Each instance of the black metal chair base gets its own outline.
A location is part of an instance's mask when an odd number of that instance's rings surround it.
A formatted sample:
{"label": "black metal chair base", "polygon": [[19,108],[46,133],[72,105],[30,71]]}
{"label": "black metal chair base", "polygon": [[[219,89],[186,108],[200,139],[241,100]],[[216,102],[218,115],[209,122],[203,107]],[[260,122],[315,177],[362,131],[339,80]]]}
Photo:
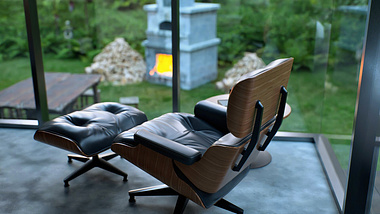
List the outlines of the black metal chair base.
{"label": "black metal chair base", "polygon": [[98,167],[113,173],[123,176],[123,181],[127,181],[128,174],[124,172],[107,162],[109,160],[117,156],[119,156],[118,155],[114,153],[110,153],[110,154],[101,155],[101,156],[97,155],[90,158],[78,155],[68,155],[68,162],[71,163],[73,159],[81,162],[85,162],[85,163],[82,167],[75,171],[67,177],[64,180],[65,187],[69,187],[69,181],[70,181],[95,167]]}
{"label": "black metal chair base", "polygon": [[[157,185],[159,186],[155,186],[144,188],[129,191],[129,197],[130,195],[129,202],[132,203],[136,203],[135,196],[173,196],[178,195],[178,198],[176,204],[175,209],[173,213],[176,214],[182,214],[184,211],[188,203],[189,199],[182,195],[181,195],[166,185]],[[229,202],[222,198],[216,203],[214,205],[223,209],[239,214],[243,214],[244,210]]]}
{"label": "black metal chair base", "polygon": [[244,210],[228,201],[222,198],[223,199],[221,199],[216,203],[214,205],[223,209],[233,212],[233,213],[242,214],[244,213]]}

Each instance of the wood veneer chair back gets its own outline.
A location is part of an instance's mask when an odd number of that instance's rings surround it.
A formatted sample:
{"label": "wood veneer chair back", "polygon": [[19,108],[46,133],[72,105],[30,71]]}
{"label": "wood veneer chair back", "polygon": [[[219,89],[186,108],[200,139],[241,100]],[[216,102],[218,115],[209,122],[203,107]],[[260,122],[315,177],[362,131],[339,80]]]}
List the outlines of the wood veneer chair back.
{"label": "wood veneer chair back", "polygon": [[[288,82],[293,61],[293,58],[275,60],[266,67],[262,69],[254,71],[242,77],[240,81],[232,88],[229,98],[227,109],[227,124],[230,132],[217,141],[206,151],[201,160],[189,166],[175,161],[175,163],[185,175],[196,187],[205,192],[210,193],[215,193],[219,191],[243,171],[253,163],[258,156],[260,146],[265,145],[264,149],[272,138],[267,136],[268,130],[271,129],[276,121],[275,117],[277,114],[280,101],[282,86],[286,87]],[[262,129],[258,131],[259,133],[257,143],[250,144],[253,128],[255,122],[256,102],[260,101],[264,107],[262,120],[260,125]]]}
{"label": "wood veneer chair back", "polygon": [[235,137],[242,138],[252,133],[254,118],[255,120],[255,106],[257,101],[260,101],[264,107],[264,110],[261,124],[265,124],[276,116],[280,98],[280,93],[282,86],[287,87],[288,82],[293,62],[293,58],[288,58],[286,59],[279,59],[274,61],[262,69],[256,70],[245,75],[235,84],[230,93],[227,110],[227,126],[230,131]]}

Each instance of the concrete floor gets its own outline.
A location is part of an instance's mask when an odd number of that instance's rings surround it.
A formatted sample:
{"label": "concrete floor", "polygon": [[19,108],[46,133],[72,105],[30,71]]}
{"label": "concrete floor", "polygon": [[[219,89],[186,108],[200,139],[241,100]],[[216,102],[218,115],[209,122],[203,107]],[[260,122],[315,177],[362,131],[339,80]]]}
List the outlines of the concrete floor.
{"label": "concrete floor", "polygon": [[[145,213],[172,213],[177,197],[137,197],[134,205],[128,204],[128,190],[159,184],[161,183],[120,157],[114,158],[110,162],[129,174],[129,182],[123,182],[122,177],[99,169],[94,169],[70,182],[70,187],[66,188],[63,185],[63,179],[74,170],[81,166],[80,162],[67,163],[66,151],[34,141],[33,138],[34,130],[0,128],[0,213],[72,213]],[[259,169],[251,169],[247,177],[224,198],[244,209],[246,213],[290,213],[294,214],[317,213],[338,213],[335,203],[313,143],[287,142],[273,141],[268,148],[273,158],[272,162],[267,166]],[[184,213],[230,213],[215,206],[207,210],[191,202],[190,201]]]}

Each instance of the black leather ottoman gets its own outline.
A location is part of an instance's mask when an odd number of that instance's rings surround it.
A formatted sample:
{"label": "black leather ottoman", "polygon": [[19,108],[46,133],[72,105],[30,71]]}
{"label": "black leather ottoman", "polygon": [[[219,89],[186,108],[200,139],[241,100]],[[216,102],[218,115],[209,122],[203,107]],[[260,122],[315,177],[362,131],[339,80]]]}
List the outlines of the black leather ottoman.
{"label": "black leather ottoman", "polygon": [[73,159],[87,163],[64,179],[65,187],[69,186],[69,181],[95,167],[99,167],[106,170],[123,176],[125,182],[127,179],[127,174],[107,162],[109,160],[117,156],[117,154],[113,153],[99,157],[100,153],[110,148],[115,137],[120,133],[144,122],[147,121],[146,115],[141,111],[133,107],[111,102],[105,102],[92,105],[83,110],[74,112],[61,116],[43,124],[36,132],[34,136],[35,140],[66,150],[79,155],[68,155],[69,163]]}

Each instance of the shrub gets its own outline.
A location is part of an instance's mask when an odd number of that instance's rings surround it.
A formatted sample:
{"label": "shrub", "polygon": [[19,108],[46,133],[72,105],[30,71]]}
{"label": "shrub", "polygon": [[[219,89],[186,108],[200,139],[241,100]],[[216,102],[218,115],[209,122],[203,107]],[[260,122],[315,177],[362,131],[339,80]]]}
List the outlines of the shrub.
{"label": "shrub", "polygon": [[[336,8],[341,5],[354,5],[367,4],[362,0],[337,0],[335,6],[331,0],[257,0],[243,0],[239,1],[227,0],[221,0],[212,2],[221,3],[221,8],[218,14],[218,36],[222,41],[219,47],[219,58],[222,64],[233,62],[242,57],[243,53],[247,51],[252,52],[258,52],[263,58],[267,62],[280,57],[287,57],[291,56],[295,58],[294,67],[296,69],[302,67],[311,70],[313,65],[313,60],[323,56],[316,55],[315,49],[316,31],[316,25],[317,21],[323,24],[328,23],[332,24],[333,28],[331,32],[331,44],[333,44],[338,38],[339,30],[335,26],[340,24],[333,17]],[[348,27],[359,33],[355,29],[360,29],[364,23],[351,23]],[[341,41],[352,41],[352,34],[340,35]],[[336,46],[330,45],[330,52],[334,54]],[[352,45],[357,45],[358,41]],[[327,51],[321,54],[327,54]]]}
{"label": "shrub", "polygon": [[[267,61],[280,57],[287,57],[291,56],[295,58],[295,68],[302,67],[311,69],[315,55],[315,45],[316,25],[317,21],[324,23],[332,23],[330,53],[334,54],[335,50],[339,44],[351,45],[351,49],[360,46],[360,41],[352,41],[352,34],[338,34],[342,30],[336,26],[348,25],[332,17],[336,8],[341,5],[357,5],[366,4],[365,0],[242,0],[197,0],[201,2],[209,2],[218,3],[222,6],[218,12],[217,35],[222,40],[218,48],[220,65],[233,63],[242,57],[245,52],[258,52]],[[146,37],[145,33],[147,21],[147,14],[142,9],[143,5],[150,3],[155,3],[155,0],[73,0],[40,0],[38,4],[39,17],[42,47],[45,53],[53,53],[60,57],[73,57],[90,58],[116,37],[124,37],[131,46],[142,54],[144,53],[144,48],[141,43]],[[0,10],[0,46],[0,60],[20,56],[25,56],[27,52],[26,33],[23,6],[20,2],[6,2],[0,1],[0,7],[7,10]],[[65,20],[69,20],[73,31],[73,38],[69,40],[64,39]],[[349,28],[356,32],[360,32],[363,22],[350,22]],[[331,45],[339,39],[338,45]]]}

